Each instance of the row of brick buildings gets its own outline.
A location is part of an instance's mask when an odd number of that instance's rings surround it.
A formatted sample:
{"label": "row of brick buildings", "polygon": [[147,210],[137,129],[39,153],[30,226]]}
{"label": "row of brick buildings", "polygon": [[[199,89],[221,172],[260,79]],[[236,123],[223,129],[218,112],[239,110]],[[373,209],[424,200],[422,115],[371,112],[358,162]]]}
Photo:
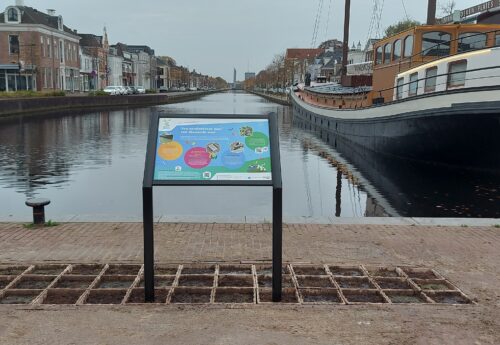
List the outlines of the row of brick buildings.
{"label": "row of brick buildings", "polygon": [[179,87],[215,87],[218,80],[177,65],[172,58],[155,56],[155,50],[145,45],[109,44],[105,27],[102,35],[80,33],[64,25],[63,17],[50,10],[43,12],[25,5],[23,0],[16,0],[15,5],[7,6],[4,12],[0,14],[0,91],[34,90],[39,91],[53,91],[57,90],[79,92],[101,89],[108,85],[136,85],[151,89]]}
{"label": "row of brick buildings", "polygon": [[[277,89],[284,90],[284,87],[296,84],[306,83],[307,78],[311,81],[322,81],[339,82],[341,77],[342,57],[342,51],[343,43],[335,38],[322,43],[318,48],[288,48],[284,54],[279,56],[281,59],[273,62],[268,68],[260,72],[256,77],[254,83],[247,83],[251,87],[256,87],[259,89]],[[355,75],[368,76],[372,75],[373,45],[378,39],[369,39],[363,49],[361,42],[352,45],[348,52],[347,71],[347,75]]]}

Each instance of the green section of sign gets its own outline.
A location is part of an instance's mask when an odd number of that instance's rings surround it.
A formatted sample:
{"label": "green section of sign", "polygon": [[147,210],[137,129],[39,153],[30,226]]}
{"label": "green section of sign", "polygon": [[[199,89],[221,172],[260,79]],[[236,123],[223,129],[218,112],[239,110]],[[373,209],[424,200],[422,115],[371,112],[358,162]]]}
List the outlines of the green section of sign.
{"label": "green section of sign", "polygon": [[249,148],[254,149],[258,148],[267,147],[269,144],[269,138],[264,133],[258,132],[254,132],[252,136],[250,136],[246,137],[245,142],[245,143]]}
{"label": "green section of sign", "polygon": [[[246,162],[241,168],[236,171],[222,166],[212,167],[208,167],[202,170],[198,169],[187,168],[183,169],[182,175],[174,171],[167,171],[155,172],[154,179],[158,180],[165,179],[199,180],[208,179],[219,173],[258,173],[271,172],[271,158],[267,157],[267,158],[252,160]],[[204,173],[210,172],[210,177],[204,177]]]}

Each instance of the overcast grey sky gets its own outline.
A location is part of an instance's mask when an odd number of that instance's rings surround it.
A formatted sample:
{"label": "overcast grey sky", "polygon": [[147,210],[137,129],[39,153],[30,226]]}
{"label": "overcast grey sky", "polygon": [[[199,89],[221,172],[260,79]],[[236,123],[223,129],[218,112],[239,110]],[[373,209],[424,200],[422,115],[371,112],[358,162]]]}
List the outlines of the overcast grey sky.
{"label": "overcast grey sky", "polygon": [[[222,77],[228,81],[232,81],[233,65],[237,70],[239,79],[243,79],[243,73],[248,70],[257,72],[263,69],[277,53],[284,52],[286,48],[310,48],[320,0],[105,0],[25,0],[25,4],[40,10],[53,9],[64,18],[64,23],[73,29],[86,33],[102,34],[102,28],[106,25],[111,43],[145,44],[156,50],[156,54],[171,56],[180,64],[205,74]],[[406,17],[403,2],[410,18],[425,22],[427,0],[379,0],[378,3],[384,3],[380,24],[381,33],[389,25]],[[323,9],[317,32],[316,46],[324,40],[333,38],[342,39],[344,0],[323,0]],[[350,41],[366,43],[374,0],[351,0],[351,28]],[[460,10],[484,2],[487,0],[455,0]],[[14,4],[16,0],[3,0],[4,6]],[[371,36],[376,36],[376,28]],[[445,3],[449,0],[437,0]]]}

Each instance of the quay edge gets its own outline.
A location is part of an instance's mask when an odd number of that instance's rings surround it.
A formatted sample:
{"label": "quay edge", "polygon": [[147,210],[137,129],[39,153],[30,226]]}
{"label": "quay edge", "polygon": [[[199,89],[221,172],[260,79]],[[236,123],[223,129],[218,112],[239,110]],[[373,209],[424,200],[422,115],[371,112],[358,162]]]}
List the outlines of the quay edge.
{"label": "quay edge", "polygon": [[201,91],[181,93],[166,93],[126,96],[72,96],[50,97],[23,98],[9,99],[0,99],[0,118],[5,118],[22,115],[46,114],[47,113],[67,110],[71,110],[94,109],[92,110],[132,107],[141,107],[164,104],[185,102],[190,101],[209,94],[227,91],[225,90],[219,90],[217,91]]}

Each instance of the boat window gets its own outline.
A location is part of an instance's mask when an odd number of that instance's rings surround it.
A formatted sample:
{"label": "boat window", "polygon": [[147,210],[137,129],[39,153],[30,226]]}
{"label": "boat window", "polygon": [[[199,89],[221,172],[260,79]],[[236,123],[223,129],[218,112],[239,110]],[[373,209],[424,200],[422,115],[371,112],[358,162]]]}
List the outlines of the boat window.
{"label": "boat window", "polygon": [[458,46],[458,52],[463,52],[471,50],[480,49],[484,48],[486,45],[487,35],[483,33],[475,33],[471,32],[469,33],[463,33],[459,35]]}
{"label": "boat window", "polygon": [[411,57],[413,53],[413,36],[411,35],[409,36],[407,36],[404,41],[404,50],[403,57]]}
{"label": "boat window", "polygon": [[414,96],[417,94],[418,84],[418,73],[414,73],[410,75],[410,80],[409,78],[410,83],[409,84],[409,96]]}
{"label": "boat window", "polygon": [[496,33],[495,44],[496,46],[500,46],[500,33],[498,30]]}
{"label": "boat window", "polygon": [[390,61],[391,57],[391,43],[390,45],[389,43],[384,46],[384,63],[388,63]]}
{"label": "boat window", "polygon": [[425,92],[434,92],[436,87],[437,71],[437,67],[427,68],[426,73],[425,88]]}
{"label": "boat window", "polygon": [[376,64],[381,64],[382,62],[382,47],[378,47],[376,51]]}
{"label": "boat window", "polygon": [[466,72],[467,66],[467,60],[459,60],[461,61],[456,61],[449,63],[448,86],[448,88],[460,87],[465,85]]}
{"label": "boat window", "polygon": [[401,40],[399,39],[394,42],[393,55],[393,60],[396,61],[400,59],[401,57]]}
{"label": "boat window", "polygon": [[403,94],[403,90],[404,78],[399,78],[397,81],[396,95],[396,99],[402,99]]}
{"label": "boat window", "polygon": [[439,32],[427,32],[422,35],[422,55],[427,56],[445,56],[450,54],[450,44],[451,34],[444,32]]}

